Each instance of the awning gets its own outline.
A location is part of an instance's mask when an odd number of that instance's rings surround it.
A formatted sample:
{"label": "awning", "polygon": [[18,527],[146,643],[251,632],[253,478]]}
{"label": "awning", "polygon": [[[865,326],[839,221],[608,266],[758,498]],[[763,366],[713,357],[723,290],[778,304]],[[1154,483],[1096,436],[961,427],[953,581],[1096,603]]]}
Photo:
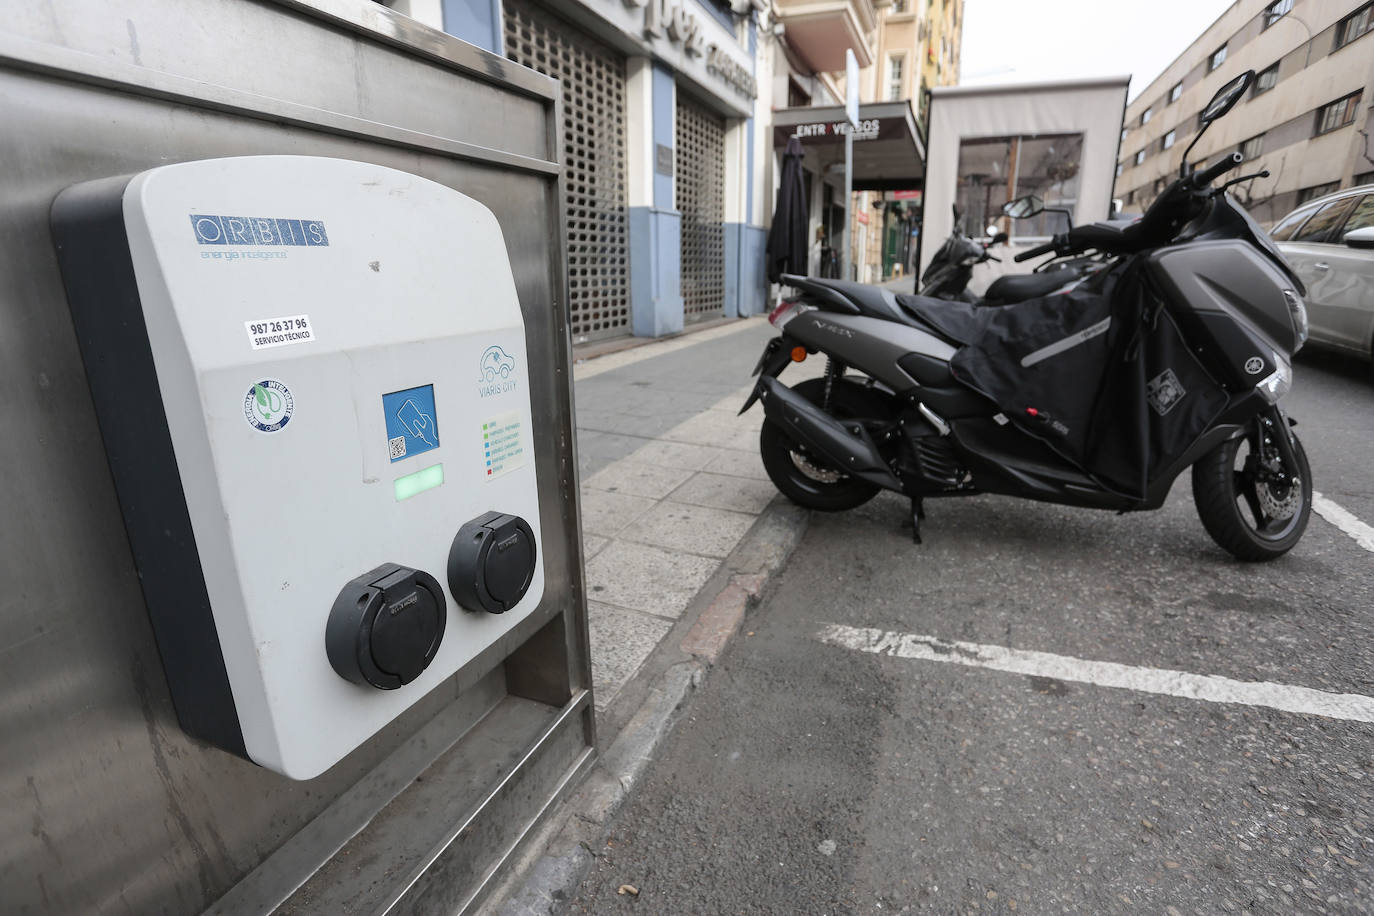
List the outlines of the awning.
{"label": "awning", "polygon": [[[860,128],[854,133],[853,156],[853,189],[875,191],[923,188],[926,156],[909,100],[860,104]],[[834,165],[844,166],[844,134],[849,129],[842,105],[783,109],[774,112],[775,148],[784,149],[789,137],[796,135],[805,148],[807,166],[822,172]]]}

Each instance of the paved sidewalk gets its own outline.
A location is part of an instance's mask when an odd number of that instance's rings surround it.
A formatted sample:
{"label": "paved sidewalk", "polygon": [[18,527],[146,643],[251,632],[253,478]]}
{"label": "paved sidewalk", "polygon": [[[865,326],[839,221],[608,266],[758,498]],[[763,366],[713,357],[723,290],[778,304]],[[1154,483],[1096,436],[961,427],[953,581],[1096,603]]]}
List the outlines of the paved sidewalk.
{"label": "paved sidewalk", "polygon": [[[633,790],[688,694],[699,686],[753,604],[800,539],[810,514],[781,497],[765,474],[757,451],[762,408],[736,416],[753,383],[750,373],[773,330],[762,317],[725,324],[576,363],[574,373],[591,650],[600,757],[581,785],[551,816],[479,913],[515,916],[556,913],[590,867],[608,821]],[[823,372],[823,361],[813,359],[788,369],[789,382]]]}
{"label": "paved sidewalk", "polygon": [[[742,417],[736,414],[752,386],[751,369],[773,331],[763,318],[753,318],[579,363],[574,370],[594,687],[598,711],[606,710],[778,494],[764,471],[757,451],[763,412],[757,407]],[[722,623],[710,619],[683,635],[683,651],[708,656],[728,634],[703,632]],[[743,587],[755,594],[762,583],[747,582]],[[802,369],[819,369],[805,364],[792,372],[802,378]]]}

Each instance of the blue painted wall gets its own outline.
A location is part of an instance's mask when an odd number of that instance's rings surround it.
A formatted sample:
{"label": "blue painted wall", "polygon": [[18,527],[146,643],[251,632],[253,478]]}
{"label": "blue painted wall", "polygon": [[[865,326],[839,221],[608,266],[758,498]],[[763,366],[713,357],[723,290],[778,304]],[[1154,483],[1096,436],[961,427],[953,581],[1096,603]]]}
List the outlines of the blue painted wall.
{"label": "blue painted wall", "polygon": [[746,317],[764,312],[767,308],[766,253],[767,231],[760,227],[738,223],[726,223],[724,227],[725,261],[725,314],[729,317]]}
{"label": "blue painted wall", "polygon": [[631,299],[632,331],[635,336],[656,337],[682,332],[684,325],[684,300],[682,295],[680,270],[681,220],[679,211],[645,207],[632,207],[629,213]]}
{"label": "blue painted wall", "polygon": [[[681,214],[676,210],[673,177],[655,172],[653,178],[653,207],[631,207],[629,215],[630,243],[630,280],[632,331],[637,336],[657,337],[682,332],[684,324],[684,302],[681,290]],[[671,71],[655,64],[652,71],[651,90],[653,111],[651,132],[654,144],[675,148],[674,78]]]}
{"label": "blue painted wall", "polygon": [[[671,71],[655,63],[652,70],[653,138],[655,146],[662,145],[673,148],[675,157],[675,128],[674,77]],[[657,209],[676,210],[673,177],[662,175],[655,171],[654,180],[654,204]]]}
{"label": "blue painted wall", "polygon": [[709,0],[698,0],[698,4],[706,13],[719,22],[728,30],[734,34],[735,27],[733,14],[728,10],[717,6]]}
{"label": "blue painted wall", "polygon": [[442,7],[444,31],[461,39],[497,54],[503,54],[503,36],[499,0],[442,0]]}

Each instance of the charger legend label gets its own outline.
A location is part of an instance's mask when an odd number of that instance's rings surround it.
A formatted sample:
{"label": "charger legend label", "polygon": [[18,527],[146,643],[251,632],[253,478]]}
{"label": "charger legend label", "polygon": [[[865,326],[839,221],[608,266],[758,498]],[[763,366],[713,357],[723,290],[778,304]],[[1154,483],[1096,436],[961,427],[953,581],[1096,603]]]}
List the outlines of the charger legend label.
{"label": "charger legend label", "polygon": [[481,425],[482,460],[483,478],[492,479],[525,466],[528,452],[525,441],[525,431],[518,411],[510,411],[495,416]]}

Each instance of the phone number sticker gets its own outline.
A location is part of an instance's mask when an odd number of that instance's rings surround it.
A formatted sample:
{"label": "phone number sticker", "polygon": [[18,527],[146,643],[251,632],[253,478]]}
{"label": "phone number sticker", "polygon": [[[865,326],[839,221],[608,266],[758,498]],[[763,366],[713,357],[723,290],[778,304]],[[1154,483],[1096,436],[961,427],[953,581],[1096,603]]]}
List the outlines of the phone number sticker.
{"label": "phone number sticker", "polygon": [[245,322],[252,350],[258,350],[310,342],[315,339],[308,315],[294,315],[261,319]]}

